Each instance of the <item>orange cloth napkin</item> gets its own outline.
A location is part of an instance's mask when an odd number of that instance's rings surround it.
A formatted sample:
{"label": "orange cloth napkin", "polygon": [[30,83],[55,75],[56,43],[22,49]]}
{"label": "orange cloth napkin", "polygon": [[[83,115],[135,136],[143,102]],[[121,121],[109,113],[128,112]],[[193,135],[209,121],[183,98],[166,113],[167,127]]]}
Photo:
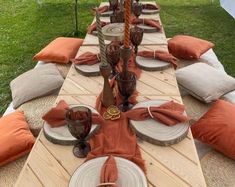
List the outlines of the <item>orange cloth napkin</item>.
{"label": "orange cloth napkin", "polygon": [[113,156],[109,156],[103,165],[101,170],[100,181],[100,185],[97,186],[101,186],[101,184],[110,183],[109,185],[105,185],[105,187],[119,187],[114,183],[117,181],[118,177],[118,171],[115,159]]}
{"label": "orange cloth napkin", "polygon": [[142,24],[147,25],[153,27],[154,27],[159,30],[161,30],[162,26],[160,24],[159,20],[149,19],[142,19],[133,17],[131,21],[132,24]]}
{"label": "orange cloth napkin", "polygon": [[[94,23],[89,26],[88,25],[87,33],[90,34],[94,31],[98,30],[97,29],[96,24],[96,22]],[[109,23],[101,21],[101,27],[103,27]]]}
{"label": "orange cloth napkin", "polygon": [[157,59],[171,63],[174,67],[176,69],[178,65],[178,63],[177,65],[178,59],[174,57],[174,56],[169,53],[161,51],[141,51],[136,55],[143,57],[149,58],[153,58]]}
{"label": "orange cloth napkin", "polygon": [[185,108],[184,105],[179,104],[172,101],[168,102],[156,107],[154,106],[152,106],[148,108],[138,108],[127,111],[125,114],[128,118],[133,119],[131,120],[141,121],[145,120],[149,118],[152,118],[168,126],[172,126],[177,124],[181,122],[185,122],[189,120],[189,118],[188,117],[184,115]]}
{"label": "orange cloth napkin", "polygon": [[95,54],[90,52],[86,52],[84,53],[77,58],[73,59],[71,59],[71,62],[78,65],[92,65],[97,63],[101,61],[100,60],[99,54]]}
{"label": "orange cloth napkin", "polygon": [[[63,126],[67,124],[66,119],[65,121],[65,116],[68,109],[69,109],[69,105],[63,100],[60,100],[56,107],[54,107],[45,114],[42,118],[44,120],[49,124],[52,128],[57,127]],[[98,114],[92,113],[92,123],[96,124],[100,124],[104,121],[102,117]]]}
{"label": "orange cloth napkin", "polygon": [[144,4],[142,5],[143,9],[153,10],[157,10],[161,7],[158,5],[157,5],[146,3],[148,4]]}
{"label": "orange cloth napkin", "polygon": [[[93,136],[89,141],[92,150],[88,153],[87,160],[89,160],[101,156],[111,155],[116,156],[122,157],[134,162],[136,164],[146,173],[146,169],[145,166],[144,161],[141,156],[141,152],[137,143],[136,136],[133,132],[129,126],[129,121],[127,117],[121,112],[121,117],[114,121],[109,120],[105,120],[101,123],[101,127],[99,133]],[[115,94],[116,101],[116,105],[122,104],[122,99],[118,91],[117,85],[114,77],[110,82],[110,84]],[[101,100],[102,92],[101,92],[96,101],[96,109],[100,112],[101,116],[106,110],[101,104]],[[137,91],[130,97],[129,101],[134,104],[137,102],[136,99],[138,93]],[[134,67],[135,70],[139,68]]]}
{"label": "orange cloth napkin", "polygon": [[102,13],[107,12],[110,8],[110,6],[106,5],[98,8],[92,9],[98,11],[98,13]]}
{"label": "orange cloth napkin", "polygon": [[56,107],[54,107],[45,114],[42,118],[44,120],[51,126],[54,127],[58,127],[62,126],[66,124],[65,115],[67,111],[69,108],[68,104],[63,100],[59,101],[59,102]]}
{"label": "orange cloth napkin", "polygon": [[[139,147],[137,143],[136,137],[132,130],[130,129],[129,124],[128,118],[125,115],[121,114],[121,117],[117,120],[113,121],[109,120],[105,120],[101,125],[101,127],[99,133],[94,135],[89,141],[91,147],[91,151],[89,152],[87,156],[87,160],[89,160],[97,157],[110,155],[122,157],[134,162],[135,163],[146,173],[146,169],[145,166],[144,161],[141,156],[141,153]],[[102,107],[102,113],[105,111],[104,107],[103,109]]]}

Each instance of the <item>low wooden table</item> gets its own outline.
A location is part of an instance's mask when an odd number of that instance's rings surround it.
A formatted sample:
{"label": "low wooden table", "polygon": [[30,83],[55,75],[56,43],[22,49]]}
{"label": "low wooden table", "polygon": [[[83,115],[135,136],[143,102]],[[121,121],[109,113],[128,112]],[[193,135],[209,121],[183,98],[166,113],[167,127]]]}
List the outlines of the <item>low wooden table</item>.
{"label": "low wooden table", "polygon": [[[166,147],[157,146],[144,141],[138,138],[138,143],[140,147],[143,159],[145,160],[147,169],[147,178],[149,187],[163,186],[170,187],[195,186],[206,186],[192,136],[191,131],[190,130],[187,136],[181,143]],[[85,160],[77,158],[73,155],[72,150],[73,146],[63,146],[54,144],[48,141],[42,132],[41,132],[31,152],[17,181],[16,186],[24,187],[32,186],[36,187],[38,186],[59,187],[67,186],[73,173]],[[152,72],[142,71],[141,77],[137,82],[137,89],[139,93],[137,100],[141,101],[153,99],[158,99],[173,100],[177,102],[182,103],[176,80],[174,68],[169,68],[165,70]],[[72,66],[62,87],[56,102],[56,105],[62,98],[69,104],[86,104],[94,107],[96,99],[103,86],[103,80],[101,76],[91,77],[86,77],[78,73],[72,64]],[[167,45],[154,44],[140,46],[140,50],[148,50],[159,49],[167,51]],[[98,51],[99,49],[97,45],[89,46],[83,45],[79,50],[78,55],[87,51]]]}

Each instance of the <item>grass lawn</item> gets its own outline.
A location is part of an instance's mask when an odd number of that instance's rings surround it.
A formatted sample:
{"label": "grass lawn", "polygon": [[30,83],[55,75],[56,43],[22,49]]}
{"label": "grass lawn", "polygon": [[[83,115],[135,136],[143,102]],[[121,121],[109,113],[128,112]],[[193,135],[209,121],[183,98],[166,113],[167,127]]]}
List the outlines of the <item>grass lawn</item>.
{"label": "grass lawn", "polygon": [[[34,67],[36,63],[31,60],[33,55],[53,39],[59,36],[67,36],[69,32],[73,31],[74,24],[73,7],[74,0],[40,0],[38,5],[37,0],[0,0],[0,89],[0,116],[4,112],[11,100],[11,96],[9,86],[10,81],[22,73]],[[167,37],[171,37],[177,34],[185,34],[192,35],[209,40],[214,42],[216,46],[215,51],[221,61],[224,65],[227,72],[235,77],[235,20],[220,7],[218,0],[211,4],[211,0],[160,0],[156,1],[161,5],[161,17],[166,33]],[[93,18],[91,9],[101,2],[97,0],[79,0],[79,37],[84,37],[86,33],[86,29]]]}

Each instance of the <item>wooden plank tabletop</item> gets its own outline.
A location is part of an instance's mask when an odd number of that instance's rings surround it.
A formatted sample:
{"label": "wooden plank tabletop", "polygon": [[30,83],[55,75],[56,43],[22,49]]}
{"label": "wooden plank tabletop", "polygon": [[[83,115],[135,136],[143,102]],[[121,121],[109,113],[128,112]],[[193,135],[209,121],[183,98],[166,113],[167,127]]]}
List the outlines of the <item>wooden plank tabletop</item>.
{"label": "wooden plank tabletop", "polygon": [[[194,186],[206,186],[192,136],[191,131],[190,131],[184,140],[177,144],[166,147],[157,146],[144,141],[138,138],[138,143],[140,147],[143,159],[145,160],[147,168],[147,178],[149,187],[171,187]],[[62,187],[68,185],[70,178],[75,170],[84,162],[84,159],[80,159],[75,157],[72,152],[73,146],[63,146],[54,144],[48,141],[42,132],[41,132],[31,152],[17,181],[16,186],[22,187],[29,186],[39,186],[54,187],[58,186]],[[173,100],[177,102],[182,103],[176,80],[175,73],[173,68],[169,68],[165,70],[152,72],[142,71],[141,77],[137,82],[137,89],[139,93],[137,100],[140,101],[155,99]],[[91,77],[84,77],[77,72],[72,65],[71,68],[63,85],[56,101],[55,106],[62,98],[69,104],[86,104],[94,107],[97,96],[103,88],[103,80],[101,76]],[[167,45],[147,45],[145,46],[141,46],[139,50],[148,50],[159,49],[167,51]],[[99,48],[96,46],[82,46],[77,55],[79,55],[87,51],[98,52]]]}

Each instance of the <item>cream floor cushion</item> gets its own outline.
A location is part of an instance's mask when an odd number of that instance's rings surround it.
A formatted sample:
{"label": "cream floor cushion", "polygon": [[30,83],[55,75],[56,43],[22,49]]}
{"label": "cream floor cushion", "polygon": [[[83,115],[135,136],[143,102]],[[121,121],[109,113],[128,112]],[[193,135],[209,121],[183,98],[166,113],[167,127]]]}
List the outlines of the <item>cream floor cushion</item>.
{"label": "cream floor cushion", "polygon": [[[65,79],[68,73],[71,66],[71,63],[67,64],[59,64],[57,63],[55,64],[60,73],[64,79]],[[46,63],[42,61],[39,61],[37,64],[36,68],[44,65],[48,64],[50,63]]]}
{"label": "cream floor cushion", "polygon": [[190,93],[190,94],[198,99],[202,100],[204,102],[209,103],[219,98],[223,95],[234,90],[235,90],[235,79],[232,77],[226,74],[222,71],[216,69],[204,63],[196,63],[189,66],[180,69],[176,71],[176,76],[178,84]]}
{"label": "cream floor cushion", "polygon": [[11,81],[10,86],[12,94],[13,104],[13,108],[17,108],[22,104],[33,99],[42,97],[48,95],[52,93],[56,90],[60,89],[64,81],[63,77],[62,77],[57,68],[54,64],[46,64],[33,69],[32,69],[20,75],[13,80]]}
{"label": "cream floor cushion", "polygon": [[195,63],[199,63],[200,62],[205,63],[213,67],[218,70],[224,71],[225,73],[224,68],[222,64],[218,59],[216,55],[213,50],[214,49],[210,49],[202,55],[198,60],[184,60],[180,59],[179,63],[177,64],[179,64],[178,69],[185,67],[189,65],[191,65]]}

